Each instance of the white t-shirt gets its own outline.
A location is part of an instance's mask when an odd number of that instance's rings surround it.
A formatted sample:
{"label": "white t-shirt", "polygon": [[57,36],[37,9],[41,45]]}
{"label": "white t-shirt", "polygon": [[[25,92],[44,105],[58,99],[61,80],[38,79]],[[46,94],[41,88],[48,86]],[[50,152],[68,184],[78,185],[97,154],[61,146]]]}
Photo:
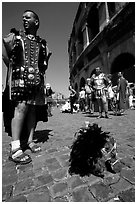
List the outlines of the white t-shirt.
{"label": "white t-shirt", "polygon": [[90,94],[91,93],[91,89],[90,86],[86,85],[85,84],[85,88],[86,94]]}
{"label": "white t-shirt", "polygon": [[109,87],[108,88],[108,98],[110,98],[110,99],[114,97],[114,93],[111,86]]}
{"label": "white t-shirt", "polygon": [[83,90],[79,92],[79,98],[84,98],[85,100],[85,90]]}

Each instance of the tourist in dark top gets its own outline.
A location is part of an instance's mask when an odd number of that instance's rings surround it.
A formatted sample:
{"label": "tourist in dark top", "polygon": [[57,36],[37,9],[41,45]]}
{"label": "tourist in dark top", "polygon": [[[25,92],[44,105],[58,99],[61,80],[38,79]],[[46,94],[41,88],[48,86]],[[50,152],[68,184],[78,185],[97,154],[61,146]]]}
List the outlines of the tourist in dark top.
{"label": "tourist in dark top", "polygon": [[126,95],[128,86],[128,82],[123,76],[122,72],[118,72],[118,83],[117,87],[118,95],[118,109],[120,113],[120,114],[124,112],[126,104]]}

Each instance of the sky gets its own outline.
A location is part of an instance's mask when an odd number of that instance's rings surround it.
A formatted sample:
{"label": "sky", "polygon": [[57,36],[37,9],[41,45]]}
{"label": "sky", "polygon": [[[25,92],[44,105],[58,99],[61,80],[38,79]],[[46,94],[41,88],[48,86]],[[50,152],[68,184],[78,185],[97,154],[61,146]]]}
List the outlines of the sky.
{"label": "sky", "polygon": [[[37,34],[43,38],[47,40],[49,50],[53,53],[49,61],[48,69],[46,72],[46,82],[51,84],[52,89],[56,92],[60,92],[67,97],[69,94],[68,88],[69,84],[69,63],[68,46],[68,42],[72,29],[73,24],[79,4],[79,2],[52,2],[2,2],[2,38],[9,33],[10,29],[13,28],[19,29],[23,29],[22,22],[22,15],[25,10],[30,9],[37,13],[40,19],[40,26]],[[2,82],[5,86],[6,71],[6,67],[2,61]]]}

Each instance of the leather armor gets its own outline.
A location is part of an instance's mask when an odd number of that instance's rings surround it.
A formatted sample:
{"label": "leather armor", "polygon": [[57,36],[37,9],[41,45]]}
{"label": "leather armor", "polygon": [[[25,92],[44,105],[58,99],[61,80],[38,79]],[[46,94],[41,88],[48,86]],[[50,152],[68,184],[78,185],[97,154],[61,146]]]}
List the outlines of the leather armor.
{"label": "leather armor", "polygon": [[12,33],[7,37],[11,37],[12,34],[12,40],[8,41],[8,39],[4,40],[5,47],[7,51],[10,62],[10,68],[11,72],[10,76],[11,80],[11,98],[17,98],[24,97],[26,94],[26,97],[29,96],[34,93],[35,90],[43,85],[44,81],[44,76],[43,76],[47,67],[46,59],[47,57],[47,50],[46,41],[41,39],[39,36],[33,37],[34,38],[30,38],[23,32],[17,32],[13,31],[13,33]]}

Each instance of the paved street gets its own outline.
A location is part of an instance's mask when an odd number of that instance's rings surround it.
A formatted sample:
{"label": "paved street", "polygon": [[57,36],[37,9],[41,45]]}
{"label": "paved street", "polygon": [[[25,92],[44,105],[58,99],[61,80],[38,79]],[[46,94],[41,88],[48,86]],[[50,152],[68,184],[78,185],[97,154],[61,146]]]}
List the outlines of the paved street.
{"label": "paved street", "polygon": [[[55,108],[53,111],[53,117],[50,117],[48,122],[46,123],[39,122],[36,131],[36,135],[35,135],[42,147],[42,152],[33,155],[28,149],[27,152],[32,156],[32,163],[25,165],[16,165],[8,160],[9,150],[9,145],[11,138],[9,137],[3,132],[2,148],[3,153],[2,156],[3,163],[2,161],[2,200],[8,202],[135,202],[135,110],[126,110],[125,115],[123,116],[115,116],[111,115],[112,119],[96,119],[97,113],[93,115],[78,113],[73,114],[64,113],[60,113],[59,109]],[[122,169],[120,173],[114,174],[106,171],[104,178],[97,177],[93,175],[81,177],[78,175],[71,175],[68,173],[69,163],[70,147],[74,140],[74,134],[87,120],[91,123],[95,122],[102,126],[102,130],[110,133],[117,141],[118,157],[120,158]]]}

